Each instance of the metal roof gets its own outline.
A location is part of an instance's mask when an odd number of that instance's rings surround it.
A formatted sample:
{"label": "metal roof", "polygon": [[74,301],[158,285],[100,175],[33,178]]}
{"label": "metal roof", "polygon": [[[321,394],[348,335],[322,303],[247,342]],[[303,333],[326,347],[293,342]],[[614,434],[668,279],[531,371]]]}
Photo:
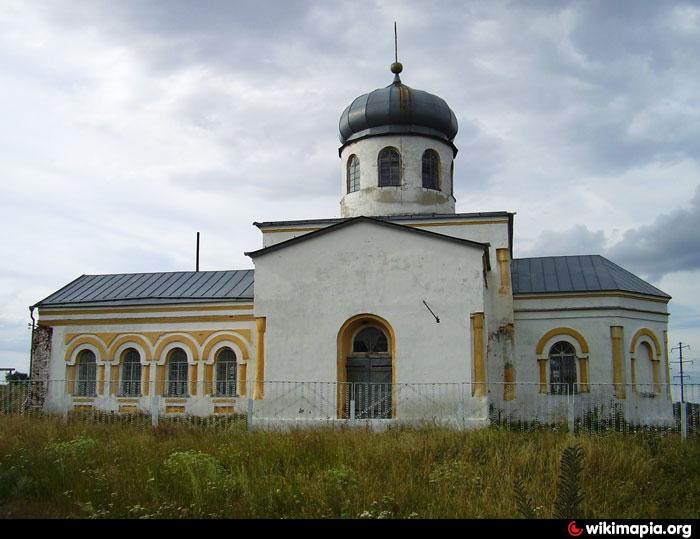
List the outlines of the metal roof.
{"label": "metal roof", "polygon": [[511,265],[512,286],[514,295],[544,293],[620,291],[671,299],[669,295],[607,259],[599,255],[585,255],[581,256],[559,256],[513,259]]}
{"label": "metal roof", "polygon": [[232,270],[230,271],[200,271],[93,275],[83,275],[36,304],[39,307],[120,305],[132,305],[234,301],[253,299],[254,270]]}
{"label": "metal roof", "polygon": [[442,98],[424,91],[411,88],[401,83],[397,73],[393,83],[388,86],[357,97],[342,113],[339,122],[340,140],[343,145],[349,142],[367,136],[391,133],[413,133],[437,137],[451,145],[458,131],[458,123],[454,113]]}

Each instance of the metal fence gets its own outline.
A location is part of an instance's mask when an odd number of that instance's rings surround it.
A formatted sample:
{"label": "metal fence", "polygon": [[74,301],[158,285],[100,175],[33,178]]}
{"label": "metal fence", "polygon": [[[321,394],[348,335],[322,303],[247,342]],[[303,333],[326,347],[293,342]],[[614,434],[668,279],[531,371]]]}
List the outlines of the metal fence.
{"label": "metal fence", "polygon": [[538,383],[401,383],[397,384],[271,381],[260,383],[250,382],[241,387],[192,380],[173,392],[168,384],[149,383],[145,386],[103,381],[83,385],[64,380],[18,381],[0,384],[0,415],[59,415],[69,422],[124,423],[148,427],[166,424],[196,425],[211,428],[286,428],[304,426],[362,426],[379,429],[401,424],[417,426],[440,425],[461,429],[489,426],[519,430],[560,429],[575,432],[644,432],[649,431],[679,433],[684,436],[700,432],[700,384],[684,385],[685,403],[680,403],[680,385],[628,384],[545,385]]}

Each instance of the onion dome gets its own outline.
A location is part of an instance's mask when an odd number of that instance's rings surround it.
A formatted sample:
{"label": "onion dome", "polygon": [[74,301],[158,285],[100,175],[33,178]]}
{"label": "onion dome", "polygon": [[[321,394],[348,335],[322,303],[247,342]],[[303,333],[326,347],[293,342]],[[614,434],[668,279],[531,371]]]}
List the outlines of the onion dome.
{"label": "onion dome", "polygon": [[393,83],[388,86],[357,97],[342,113],[339,124],[340,140],[343,145],[363,137],[390,134],[415,134],[439,138],[451,145],[458,131],[458,123],[454,113],[442,98],[424,91],[411,88],[401,82],[399,75],[403,67],[398,61],[391,65],[391,70],[395,75]]}

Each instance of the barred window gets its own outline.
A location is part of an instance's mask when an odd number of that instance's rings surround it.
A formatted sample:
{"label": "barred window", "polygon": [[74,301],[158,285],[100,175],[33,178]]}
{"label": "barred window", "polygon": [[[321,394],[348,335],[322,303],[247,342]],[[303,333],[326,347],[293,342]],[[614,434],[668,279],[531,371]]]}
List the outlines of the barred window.
{"label": "barred window", "polygon": [[187,357],[185,351],[179,348],[175,348],[170,353],[168,364],[168,396],[187,396],[188,368]]}
{"label": "barred window", "polygon": [[554,344],[550,350],[549,356],[550,364],[550,392],[553,394],[572,394],[577,392],[576,354],[573,346],[569,342],[561,341]]}
{"label": "barred window", "polygon": [[353,343],[353,353],[388,353],[388,344],[386,336],[381,330],[375,327],[368,327],[359,332],[355,337]]}
{"label": "barred window", "polygon": [[78,360],[76,391],[76,396],[96,396],[96,378],[97,368],[95,354],[90,350],[85,350],[80,353]]}
{"label": "barred window", "polygon": [[218,352],[216,360],[216,396],[236,396],[236,391],[237,364],[235,352],[229,348],[225,348]]}
{"label": "barred window", "polygon": [[122,353],[122,368],[121,395],[126,396],[141,396],[141,379],[142,367],[139,354],[137,350],[133,348],[129,348]]}
{"label": "barred window", "polygon": [[360,189],[360,164],[359,160],[357,156],[353,154],[349,159],[347,165],[347,192],[349,193],[357,191]]}
{"label": "barred window", "polygon": [[395,148],[387,147],[380,151],[378,158],[379,186],[401,186],[401,175],[400,171],[401,167],[401,160],[400,153]]}
{"label": "barred window", "polygon": [[422,160],[422,186],[428,189],[439,190],[439,157],[436,151],[429,149],[423,153]]}

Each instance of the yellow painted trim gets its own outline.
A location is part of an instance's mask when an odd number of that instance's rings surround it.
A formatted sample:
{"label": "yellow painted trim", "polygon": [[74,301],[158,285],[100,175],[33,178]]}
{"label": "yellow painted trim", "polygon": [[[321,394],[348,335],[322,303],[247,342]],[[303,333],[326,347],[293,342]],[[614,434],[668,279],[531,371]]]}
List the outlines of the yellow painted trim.
{"label": "yellow painted trim", "polygon": [[346,361],[352,352],[352,338],[362,325],[375,325],[382,329],[388,337],[392,368],[392,417],[396,417],[398,401],[396,381],[397,371],[396,364],[397,352],[396,345],[397,341],[395,331],[389,322],[380,316],[368,313],[363,313],[354,316],[344,322],[337,335],[337,378],[338,382],[337,393],[337,418],[343,419],[348,397]]}
{"label": "yellow painted trim", "polygon": [[510,258],[510,254],[509,249],[505,248],[496,249],[496,256],[499,269],[500,282],[499,293],[502,294],[511,294]]}
{"label": "yellow painted trim", "polygon": [[640,328],[634,335],[631,341],[630,349],[629,352],[635,355],[639,339],[644,336],[648,337],[653,341],[655,349],[655,353],[653,359],[659,359],[662,354],[662,349],[661,344],[658,338],[653,331],[647,328]]}
{"label": "yellow painted trim", "polygon": [[95,336],[101,340],[105,345],[105,347],[109,347],[110,343],[119,335],[119,333],[113,332],[104,332],[92,333],[92,332],[87,334],[83,333],[67,333],[64,338],[64,344],[68,345],[73,339],[80,337],[84,335],[91,335]]}
{"label": "yellow painted trim", "polygon": [[41,320],[37,323],[41,326],[70,326],[93,325],[124,325],[147,324],[177,324],[188,323],[219,322],[252,321],[256,319],[251,315],[220,315],[218,316],[191,316],[169,317],[151,317],[129,318],[108,318],[86,319],[61,319]]}
{"label": "yellow painted trim", "polygon": [[124,344],[138,344],[148,356],[140,359],[151,359],[152,351],[152,347],[146,338],[139,334],[133,333],[135,334],[125,334],[116,339],[108,349],[108,357],[110,361],[116,361],[117,364],[121,364],[122,358],[116,356],[117,349]]}
{"label": "yellow painted trim", "polygon": [[565,327],[558,327],[550,330],[541,337],[536,347],[536,353],[538,356],[543,354],[545,345],[554,337],[561,335],[566,335],[575,339],[578,343],[583,354],[589,354],[589,347],[583,335],[573,328]]}
{"label": "yellow painted trim", "polygon": [[185,413],[185,406],[166,406],[166,413]]}
{"label": "yellow painted trim", "polygon": [[486,369],[484,349],[484,313],[480,312],[470,314],[471,325],[472,351],[473,379],[472,380],[472,396],[478,397],[482,397],[486,395]]}
{"label": "yellow painted trim", "polygon": [[248,344],[241,339],[237,332],[227,330],[225,333],[221,333],[218,329],[219,334],[212,338],[204,347],[202,354],[202,359],[208,360],[212,349],[217,344],[226,341],[234,342],[240,349],[243,356],[242,360],[248,360],[250,357],[250,352]]}
{"label": "yellow painted trim", "polygon": [[664,346],[663,350],[664,354],[664,358],[666,377],[667,397],[671,400],[671,374],[669,361],[668,344],[668,333],[665,329],[663,332]]}
{"label": "yellow painted trim", "polygon": [[120,368],[116,365],[112,365],[110,375],[110,394],[115,396],[118,392],[120,378],[119,373]]}
{"label": "yellow painted trim", "polygon": [[149,364],[142,366],[142,376],[141,393],[145,396],[149,396],[150,390],[150,372],[153,367]]}
{"label": "yellow painted trim", "polygon": [[503,397],[504,401],[508,401],[515,400],[516,396],[516,376],[514,366],[511,364],[506,364],[504,367],[504,382]]}
{"label": "yellow painted trim", "polygon": [[139,398],[119,397],[118,396],[117,401],[117,402],[126,404],[129,403],[137,403],[139,402]]}
{"label": "yellow painted trim", "polygon": [[266,328],[266,317],[258,317],[255,319],[256,325],[256,333],[257,337],[256,344],[256,373],[253,395],[253,399],[259,400],[264,398],[264,382],[265,378],[264,371],[265,354],[264,345],[264,339]]}
{"label": "yellow painted trim", "polygon": [[197,396],[197,385],[198,379],[197,381],[198,365],[189,365],[190,391],[190,396]]}
{"label": "yellow painted trim", "polygon": [[233,414],[234,412],[234,407],[233,405],[230,405],[226,406],[214,406],[214,413],[217,414]]}
{"label": "yellow painted trim", "polygon": [[158,365],[156,371],[156,395],[164,395],[165,391],[165,376],[166,372],[165,369],[165,365]]}
{"label": "yellow painted trim", "polygon": [[247,364],[243,363],[238,366],[239,372],[239,393],[242,397],[247,395]]}
{"label": "yellow painted trim", "polygon": [[230,305],[229,306],[219,305],[191,307],[180,305],[173,305],[169,307],[145,307],[141,308],[135,307],[92,308],[90,307],[85,307],[77,309],[53,309],[46,307],[41,307],[39,312],[49,316],[60,315],[108,314],[131,314],[150,313],[173,312],[211,312],[231,310],[251,310],[255,307],[251,304]]}
{"label": "yellow painted trim", "polygon": [[74,397],[73,400],[74,403],[94,403],[95,399],[94,397]]}
{"label": "yellow painted trim", "polygon": [[205,374],[204,395],[211,395],[213,392],[213,364],[205,364],[204,369],[205,367]]}
{"label": "yellow painted trim", "polygon": [[547,381],[547,374],[546,370],[548,358],[541,357],[538,358],[539,374],[539,394],[548,394]]}
{"label": "yellow painted trim", "polygon": [[66,361],[70,361],[75,350],[80,346],[86,344],[92,345],[98,350],[99,356],[95,359],[104,361],[107,357],[107,349],[103,341],[94,335],[85,335],[72,341],[68,347],[64,356]]}
{"label": "yellow painted trim", "polygon": [[613,382],[617,399],[626,399],[625,384],[624,346],[623,342],[624,330],[623,326],[610,326],[612,346],[612,360]]}
{"label": "yellow painted trim", "polygon": [[119,408],[119,413],[134,413],[138,411],[138,407],[134,405],[120,405]]}
{"label": "yellow painted trim", "polygon": [[165,401],[166,404],[170,404],[187,403],[188,398],[166,398]]}
{"label": "yellow painted trim", "polygon": [[154,359],[160,360],[164,349],[170,344],[175,343],[182,345],[183,348],[188,348],[194,361],[199,361],[198,346],[195,340],[187,333],[180,333],[178,334],[169,334],[169,336],[164,337],[159,341],[154,353]]}
{"label": "yellow painted trim", "polygon": [[591,298],[608,297],[619,297],[637,299],[667,304],[670,300],[666,299],[638,294],[622,292],[606,292],[601,292],[560,293],[538,294],[519,294],[512,296],[515,301],[530,300],[563,299]]}
{"label": "yellow painted trim", "polygon": [[216,398],[211,401],[215,404],[235,404],[236,399],[234,398],[236,397],[232,397],[228,398]]}
{"label": "yellow painted trim", "polygon": [[162,336],[167,334],[169,332],[163,331],[158,332],[140,332],[140,334],[148,340],[151,344],[151,349]]}
{"label": "yellow painted trim", "polygon": [[76,404],[72,407],[74,411],[79,412],[88,411],[93,409],[93,405],[87,404]]}
{"label": "yellow painted trim", "polygon": [[105,375],[105,367],[104,363],[97,366],[97,391],[98,395],[104,395]]}
{"label": "yellow painted trim", "polygon": [[579,363],[579,374],[580,372],[579,380],[579,393],[586,393],[590,392],[589,384],[588,371],[588,357],[578,357]]}

